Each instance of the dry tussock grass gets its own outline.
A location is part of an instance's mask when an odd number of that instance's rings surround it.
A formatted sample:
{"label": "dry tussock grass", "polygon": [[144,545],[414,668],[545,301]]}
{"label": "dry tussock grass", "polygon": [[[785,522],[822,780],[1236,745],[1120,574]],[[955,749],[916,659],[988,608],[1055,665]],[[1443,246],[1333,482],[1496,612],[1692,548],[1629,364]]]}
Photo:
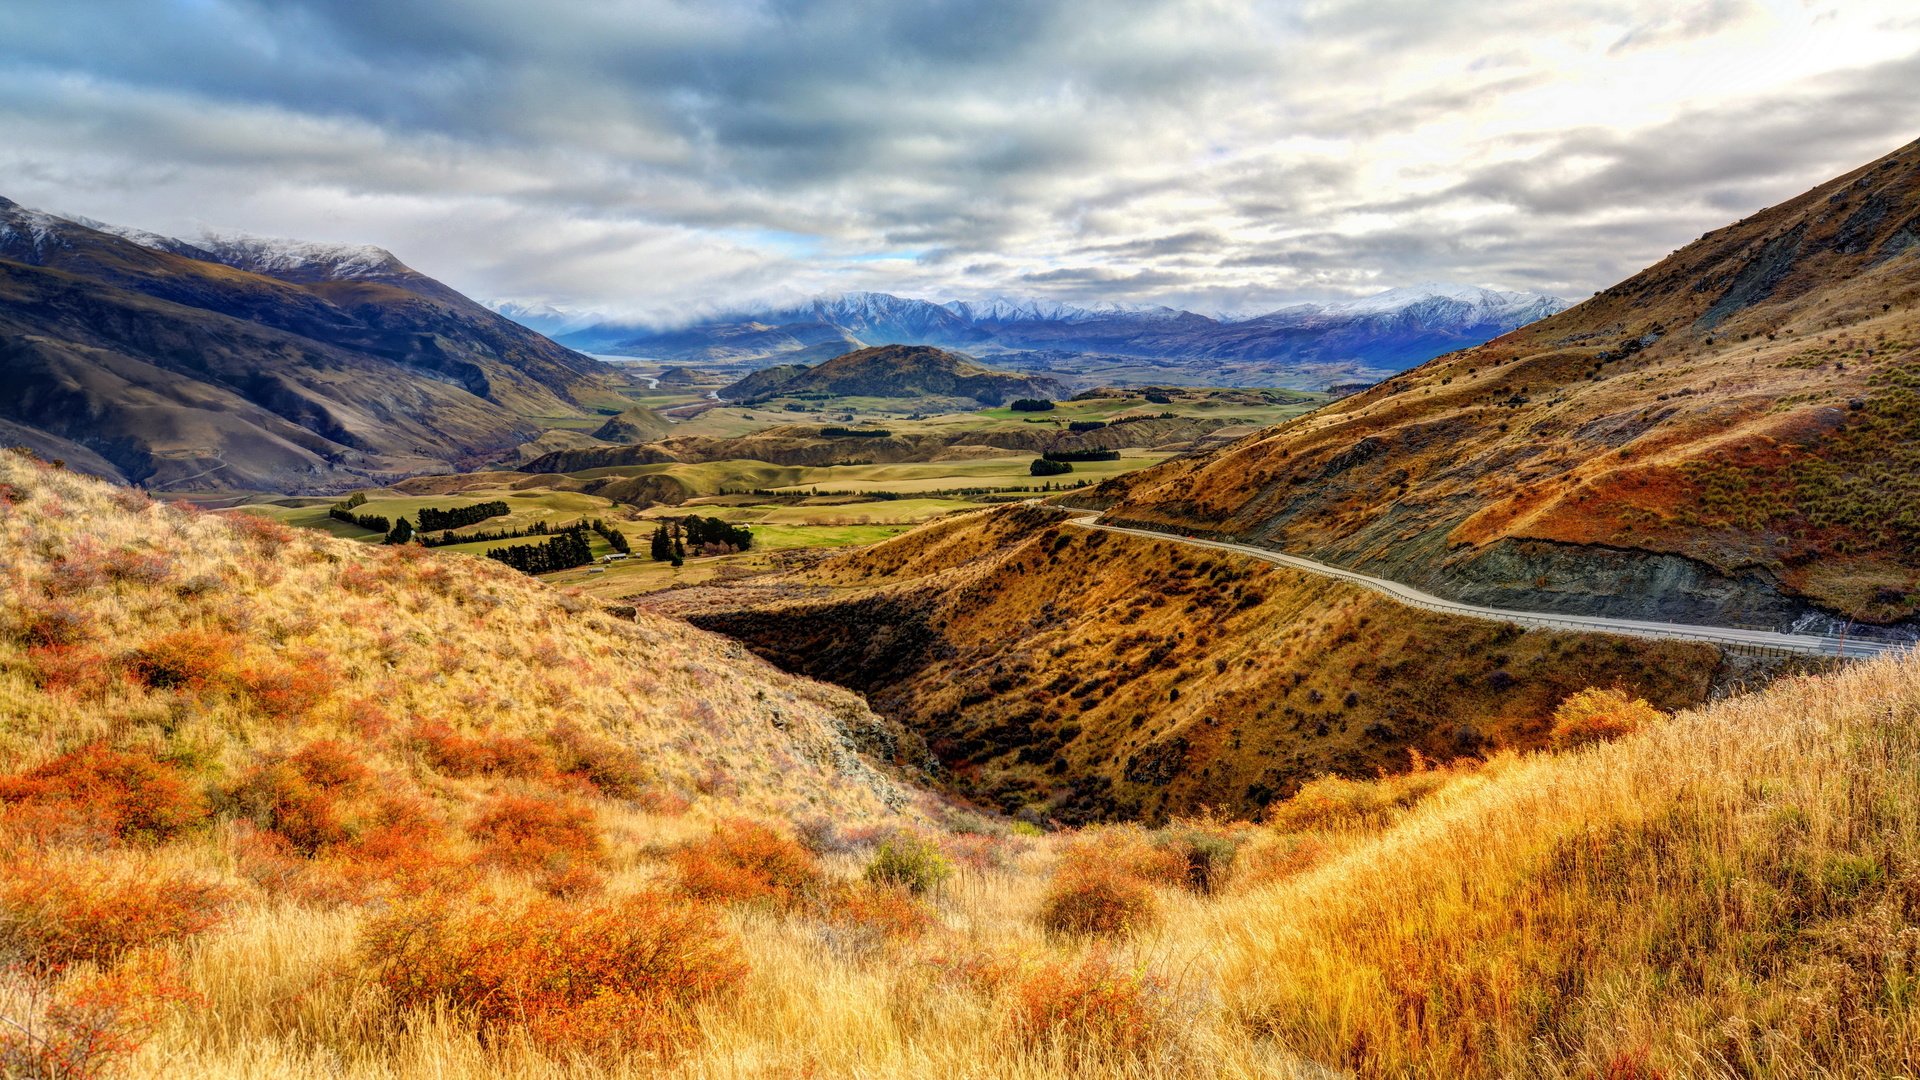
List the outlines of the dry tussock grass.
{"label": "dry tussock grass", "polygon": [[[1193,820],[1028,839],[977,817],[930,813],[916,828],[951,871],[915,894],[865,875],[882,843],[907,835],[860,776],[802,767],[807,727],[837,700],[661,623],[627,627],[465,562],[348,555],[324,541],[237,532],[222,520],[135,505],[98,485],[0,458],[7,540],[0,814],[9,859],[101,888],[47,892],[105,903],[133,882],[175,892],[180,918],[98,946],[50,947],[32,927],[99,928],[84,912],[34,923],[27,898],[2,895],[0,1011],[50,1031],[89,1023],[128,1043],[93,1064],[137,1076],[393,1078],[1106,1077],[1827,1075],[1912,1074],[1920,1064],[1920,727],[1920,661],[1888,659],[1645,724],[1636,734],[1559,755],[1501,755],[1477,769],[1428,769],[1376,782],[1322,781],[1261,824]],[[150,543],[174,570],[66,589],[71,635],[115,659],[184,628],[235,634],[240,646],[173,686],[130,680],[117,660],[105,689],[41,686],[34,656],[50,572],[80,535],[108,550]],[[1112,936],[1050,933],[1043,914],[1055,883],[1104,873],[1147,895],[1161,918]],[[297,649],[321,650],[337,672],[317,701],[291,713],[225,677]],[[582,764],[607,750],[553,729],[560,717],[635,754],[601,765],[616,786],[636,759],[648,772],[642,787],[615,796]],[[384,605],[364,609],[332,587],[350,567],[380,584]],[[687,719],[695,700],[741,703],[728,726]],[[736,758],[731,781],[701,792],[702,754]],[[639,654],[658,672],[651,694],[625,693]],[[644,794],[680,782],[692,804],[663,811]],[[729,678],[702,683],[689,667],[726,661]],[[181,581],[224,574],[222,585],[180,593]],[[799,746],[775,740],[774,708]]]}

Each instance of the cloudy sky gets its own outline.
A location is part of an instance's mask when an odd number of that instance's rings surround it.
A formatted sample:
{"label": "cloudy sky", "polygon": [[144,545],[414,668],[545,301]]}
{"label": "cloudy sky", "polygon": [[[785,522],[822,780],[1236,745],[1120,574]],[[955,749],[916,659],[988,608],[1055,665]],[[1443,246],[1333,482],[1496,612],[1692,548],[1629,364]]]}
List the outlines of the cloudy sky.
{"label": "cloudy sky", "polygon": [[1584,296],[1714,228],[1920,137],[1920,6],[1908,1],[1305,0],[741,0],[0,0],[0,193],[28,205],[189,236],[203,228],[378,244],[473,296],[663,320],[746,302],[863,288],[946,299],[1012,294],[1248,311],[1436,279]]}

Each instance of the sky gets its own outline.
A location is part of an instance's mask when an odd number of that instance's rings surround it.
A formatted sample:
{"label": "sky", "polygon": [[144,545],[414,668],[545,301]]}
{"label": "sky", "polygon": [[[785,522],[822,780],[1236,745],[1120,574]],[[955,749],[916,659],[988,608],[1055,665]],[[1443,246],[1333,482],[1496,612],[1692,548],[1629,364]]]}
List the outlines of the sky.
{"label": "sky", "polygon": [[1899,2],[1420,0],[899,0],[0,0],[0,194],[30,206],[190,237],[205,229],[378,245],[471,296],[663,324],[756,304],[862,289],[941,299],[1016,296],[1247,312],[1437,280],[1585,297],[1712,230],[1920,138],[1920,4]]}

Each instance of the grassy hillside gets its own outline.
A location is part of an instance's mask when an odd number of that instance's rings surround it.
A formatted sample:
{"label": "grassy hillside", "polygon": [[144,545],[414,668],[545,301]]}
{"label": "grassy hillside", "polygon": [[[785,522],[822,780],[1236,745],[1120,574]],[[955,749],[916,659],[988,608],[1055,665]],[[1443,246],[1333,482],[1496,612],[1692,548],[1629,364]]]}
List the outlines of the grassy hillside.
{"label": "grassy hillside", "polygon": [[1507,606],[1785,625],[1811,614],[1887,623],[1920,613],[1920,385],[1920,142],[1794,199],[1702,237],[1646,271],[1561,314],[1394,378],[1365,393],[1205,456],[1113,482],[1098,494],[1117,518],[1218,531],[1416,582],[1441,593]]}
{"label": "grassy hillside", "polygon": [[[646,616],[630,623],[475,560],[427,559],[282,529],[258,518],[186,512],[1,455],[0,674],[0,1062],[14,1075],[392,1078],[963,1076],[1020,1078],[1893,1076],[1920,1069],[1920,875],[1920,660],[1890,657],[1664,719],[1645,707],[1570,718],[1562,733],[1637,729],[1617,742],[1365,781],[1317,780],[1254,824],[1205,818],[1034,836],[905,792],[846,752],[848,731],[887,732],[846,694],[780,675],[718,639]],[[924,545],[907,562],[934,571],[942,553]]]}
{"label": "grassy hillside", "polygon": [[739,638],[784,667],[861,689],[877,709],[924,736],[960,791],[1009,812],[1076,820],[1164,818],[1209,807],[1234,815],[1254,814],[1324,772],[1358,777],[1406,770],[1413,757],[1445,761],[1498,748],[1543,746],[1555,705],[1585,685],[1620,685],[1667,708],[1696,704],[1730,671],[1712,646],[1516,628],[1408,609],[1367,591],[1253,560],[1070,526],[1049,509],[1021,506],[955,518],[788,574],[725,588],[659,594],[644,603]]}

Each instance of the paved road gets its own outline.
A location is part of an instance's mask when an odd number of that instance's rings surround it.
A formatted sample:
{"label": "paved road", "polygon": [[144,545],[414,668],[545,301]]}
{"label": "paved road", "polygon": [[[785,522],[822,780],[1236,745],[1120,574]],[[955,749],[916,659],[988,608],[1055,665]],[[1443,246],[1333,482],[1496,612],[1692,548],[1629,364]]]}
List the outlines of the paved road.
{"label": "paved road", "polygon": [[1447,600],[1394,581],[1255,546],[1194,538],[1167,532],[1096,523],[1097,514],[1090,511],[1072,511],[1077,526],[1235,553],[1368,588],[1411,606],[1461,616],[1507,622],[1525,626],[1707,642],[1719,645],[1815,655],[1867,658],[1904,649],[1910,646],[1823,635],[1804,635],[1665,622],[1505,610]]}

